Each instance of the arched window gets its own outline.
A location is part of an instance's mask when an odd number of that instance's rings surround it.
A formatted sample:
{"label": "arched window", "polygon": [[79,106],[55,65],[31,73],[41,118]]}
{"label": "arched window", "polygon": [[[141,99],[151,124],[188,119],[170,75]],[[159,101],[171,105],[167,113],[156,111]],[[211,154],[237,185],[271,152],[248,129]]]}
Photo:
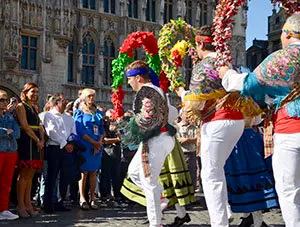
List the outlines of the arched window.
{"label": "arched window", "polygon": [[164,23],[168,23],[173,17],[173,0],[167,0],[165,1],[164,12]]}
{"label": "arched window", "polygon": [[128,0],[128,15],[129,17],[138,18],[138,0]]}
{"label": "arched window", "polygon": [[156,0],[147,0],[146,15],[146,20],[154,22],[156,21]]}
{"label": "arched window", "polygon": [[92,85],[94,84],[94,80],[95,66],[96,68],[95,61],[95,44],[93,38],[92,38],[90,33],[89,32],[84,36],[83,41],[83,48],[82,52],[83,56],[82,69],[82,83],[86,85]]}
{"label": "arched window", "polygon": [[95,0],[82,0],[82,4],[83,8],[92,9],[96,9],[95,4]]}
{"label": "arched window", "polygon": [[200,0],[200,13],[201,11],[200,18],[200,26],[206,25],[208,22],[208,5],[207,0]]}
{"label": "arched window", "polygon": [[73,42],[71,41],[68,46],[68,74],[67,81],[69,82],[73,82]]}
{"label": "arched window", "polygon": [[116,52],[114,44],[112,40],[109,36],[107,36],[104,41],[104,77],[103,84],[106,85],[111,85],[112,81],[112,62],[115,58],[115,52]]}
{"label": "arched window", "polygon": [[104,0],[104,12],[115,14],[115,0]]}

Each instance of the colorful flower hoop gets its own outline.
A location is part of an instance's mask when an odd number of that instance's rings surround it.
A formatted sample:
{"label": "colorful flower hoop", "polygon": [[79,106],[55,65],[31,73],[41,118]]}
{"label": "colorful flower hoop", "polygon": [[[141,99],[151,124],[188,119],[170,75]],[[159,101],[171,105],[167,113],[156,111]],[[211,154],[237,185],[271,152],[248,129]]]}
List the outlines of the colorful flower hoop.
{"label": "colorful flower hoop", "polygon": [[[190,56],[195,53],[195,39],[194,28],[190,25],[186,23],[183,19],[180,18],[176,20],[171,20],[169,23],[164,25],[160,31],[158,42],[159,51],[159,55],[162,61],[162,70],[166,75],[170,82],[170,90],[174,90],[176,88],[180,86],[185,86],[179,69],[182,65],[182,61],[188,51]],[[184,40],[177,40],[183,38]]]}
{"label": "colorful flower hoop", "polygon": [[157,39],[152,32],[135,32],[130,34],[129,34],[127,38],[123,43],[120,49],[118,58],[112,61],[112,73],[113,79],[111,100],[114,106],[113,118],[118,119],[116,118],[122,117],[124,113],[123,106],[123,101],[125,94],[121,86],[124,84],[124,73],[126,66],[134,61],[133,56],[133,50],[142,47],[145,49],[147,58],[148,58],[147,64],[155,71],[158,76],[161,70],[161,64],[158,53]]}

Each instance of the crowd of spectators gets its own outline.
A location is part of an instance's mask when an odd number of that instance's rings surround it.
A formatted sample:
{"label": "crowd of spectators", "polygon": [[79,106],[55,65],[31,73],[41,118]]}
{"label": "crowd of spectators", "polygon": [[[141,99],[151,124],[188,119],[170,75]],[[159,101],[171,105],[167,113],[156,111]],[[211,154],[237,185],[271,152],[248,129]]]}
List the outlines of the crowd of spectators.
{"label": "crowd of spectators", "polygon": [[[79,205],[82,210],[98,210],[98,204],[95,197],[98,197],[102,203],[112,202],[113,206],[120,207],[126,207],[128,202],[120,192],[123,181],[127,173],[128,166],[139,146],[123,146],[121,139],[122,130],[118,130],[118,123],[112,116],[113,111],[110,109],[106,110],[103,106],[97,106],[95,90],[87,88],[79,90],[78,99],[69,102],[62,93],[48,95],[43,109],[38,104],[39,97],[37,84],[26,82],[19,98],[9,97],[5,91],[0,90],[0,220],[13,220],[19,218],[28,218],[38,216],[41,210],[45,213],[53,213],[57,211],[71,211],[66,200],[71,203]],[[178,124],[178,137],[184,149],[196,188],[196,126],[186,120],[182,113],[182,122]],[[9,202],[16,205],[17,215],[9,211]],[[134,113],[128,110],[123,117],[128,120]]]}

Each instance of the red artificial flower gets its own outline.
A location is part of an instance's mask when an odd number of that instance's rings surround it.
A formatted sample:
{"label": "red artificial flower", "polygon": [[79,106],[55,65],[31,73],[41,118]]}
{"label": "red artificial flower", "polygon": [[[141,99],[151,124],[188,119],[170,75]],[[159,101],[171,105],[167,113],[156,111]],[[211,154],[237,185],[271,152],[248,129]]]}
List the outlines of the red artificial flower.
{"label": "red artificial flower", "polygon": [[159,83],[161,88],[164,92],[165,93],[169,92],[168,91],[169,84],[169,80],[163,70],[160,72],[159,81]]}
{"label": "red artificial flower", "polygon": [[181,67],[183,62],[182,59],[181,55],[180,55],[178,50],[174,50],[172,53],[172,58],[176,66]]}
{"label": "red artificial flower", "polygon": [[116,91],[113,89],[112,88],[111,101],[114,106],[114,110],[112,114],[113,119],[116,119],[122,117],[124,115],[124,111],[122,101],[124,99],[125,93],[121,86],[119,86]]}

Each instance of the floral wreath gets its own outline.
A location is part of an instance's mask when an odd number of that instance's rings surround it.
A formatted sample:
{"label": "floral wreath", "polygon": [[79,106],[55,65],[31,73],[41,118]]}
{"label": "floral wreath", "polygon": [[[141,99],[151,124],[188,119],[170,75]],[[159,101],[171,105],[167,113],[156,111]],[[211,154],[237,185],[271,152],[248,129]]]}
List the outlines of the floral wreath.
{"label": "floral wreath", "polygon": [[[214,40],[214,44],[216,48],[217,56],[216,62],[218,67],[225,65],[228,63],[232,62],[230,47],[228,42],[232,37],[233,18],[237,13],[239,7],[247,1],[245,0],[220,0],[216,8],[214,22],[214,34],[213,32]],[[300,11],[299,0],[270,0],[274,3],[281,3],[283,8],[286,10],[288,15],[289,15],[298,10]]]}
{"label": "floral wreath", "polygon": [[[186,23],[183,19],[180,18],[176,20],[172,20],[168,23],[164,25],[160,31],[158,42],[159,51],[159,55],[162,61],[162,70],[166,75],[170,82],[170,90],[174,90],[176,88],[180,86],[185,86],[179,69],[182,65],[183,60],[189,49],[189,55],[192,56],[193,60],[196,61],[195,43],[195,39],[194,28],[190,25]],[[180,40],[176,43],[175,43],[179,38],[183,38],[186,40]]]}
{"label": "floral wreath", "polygon": [[121,86],[124,84],[124,73],[126,66],[134,61],[133,56],[133,50],[142,47],[145,49],[147,58],[148,58],[147,64],[155,71],[158,76],[161,70],[161,64],[158,53],[158,49],[157,40],[155,36],[154,36],[152,32],[136,32],[129,34],[127,38],[123,43],[119,51],[118,59],[113,60],[112,65],[112,72],[113,80],[112,89],[111,100],[114,106],[113,118],[117,119],[118,117],[122,117],[124,113],[123,106],[123,101],[125,94]]}

